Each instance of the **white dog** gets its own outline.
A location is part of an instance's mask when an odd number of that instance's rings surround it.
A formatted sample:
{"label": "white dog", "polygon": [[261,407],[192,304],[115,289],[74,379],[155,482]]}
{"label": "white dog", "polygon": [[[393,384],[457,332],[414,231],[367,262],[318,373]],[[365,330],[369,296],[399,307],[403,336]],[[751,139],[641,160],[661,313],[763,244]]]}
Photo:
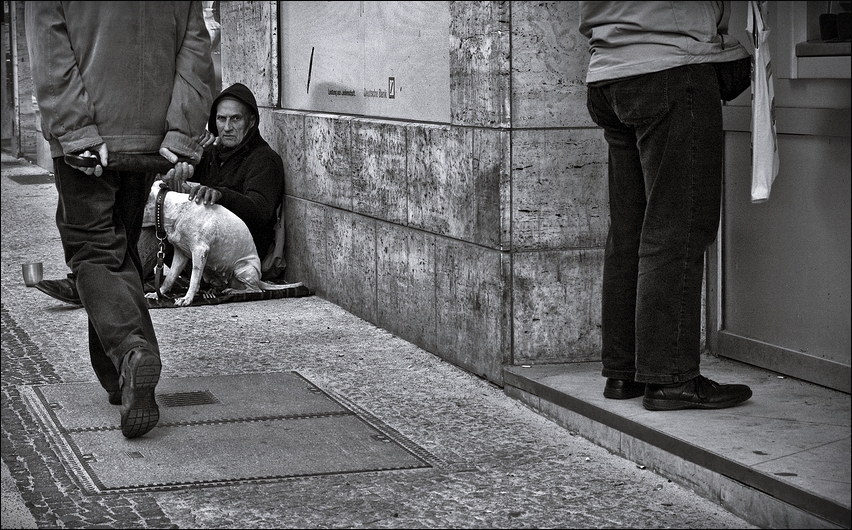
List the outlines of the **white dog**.
{"label": "white dog", "polygon": [[[249,229],[242,220],[226,208],[217,204],[204,206],[188,200],[189,194],[167,191],[163,206],[164,227],[168,239],[174,248],[173,260],[160,290],[163,295],[169,291],[191,257],[192,269],[189,286],[185,297],[175,299],[176,306],[189,306],[197,292],[202,278],[216,287],[229,286],[222,292],[258,292],[262,290],[280,290],[300,286],[301,283],[278,285],[261,281],[261,263]],[[160,189],[161,180],[157,180],[151,188],[144,212],[143,227],[155,226],[156,199]],[[146,297],[157,299],[157,293],[147,293]]]}

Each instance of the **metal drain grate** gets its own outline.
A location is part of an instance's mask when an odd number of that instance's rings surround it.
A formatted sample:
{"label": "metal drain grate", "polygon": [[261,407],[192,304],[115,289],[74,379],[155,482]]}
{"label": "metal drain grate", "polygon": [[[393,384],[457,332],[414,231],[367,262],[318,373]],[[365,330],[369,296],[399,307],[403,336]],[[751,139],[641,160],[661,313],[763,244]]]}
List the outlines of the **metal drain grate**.
{"label": "metal drain grate", "polygon": [[220,401],[210,392],[206,390],[204,391],[178,392],[174,393],[158,394],[156,397],[157,402],[164,407],[175,407],[192,406],[214,404],[220,404]]}
{"label": "metal drain grate", "polygon": [[52,174],[37,174],[35,175],[10,175],[9,178],[19,184],[23,185],[46,184],[52,184],[56,181]]}

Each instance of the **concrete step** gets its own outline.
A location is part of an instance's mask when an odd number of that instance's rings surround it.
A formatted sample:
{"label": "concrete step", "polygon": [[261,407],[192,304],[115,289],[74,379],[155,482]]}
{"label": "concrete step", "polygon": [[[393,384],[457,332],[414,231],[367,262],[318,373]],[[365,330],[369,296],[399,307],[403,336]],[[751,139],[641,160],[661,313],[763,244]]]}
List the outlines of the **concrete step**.
{"label": "concrete step", "polygon": [[620,401],[603,398],[604,381],[600,362],[506,367],[504,371],[504,392],[572,431],[613,452],[690,489],[719,504],[732,513],[757,526],[771,528],[850,528],[850,395],[727,359],[703,356],[702,374],[720,383],[747,383],[755,394],[749,401],[733,408],[715,411],[699,410],[652,412],[644,409],[639,398]]}

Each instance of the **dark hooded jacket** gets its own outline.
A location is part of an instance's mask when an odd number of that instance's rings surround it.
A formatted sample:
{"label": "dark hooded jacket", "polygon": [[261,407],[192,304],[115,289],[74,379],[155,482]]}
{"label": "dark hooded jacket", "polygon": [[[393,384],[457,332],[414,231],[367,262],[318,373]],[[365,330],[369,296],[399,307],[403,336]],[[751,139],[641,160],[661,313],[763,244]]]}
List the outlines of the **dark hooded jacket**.
{"label": "dark hooded jacket", "polygon": [[230,149],[219,146],[205,152],[190,181],[196,182],[217,190],[223,194],[217,203],[229,209],[246,223],[253,237],[259,256],[263,260],[274,240],[274,226],[276,222],[276,210],[281,202],[284,182],[284,172],[282,159],[261,136],[258,127],[259,115],[255,98],[250,90],[242,84],[237,83],[224,90],[213,102],[208,125],[210,132],[219,137],[216,117],[218,104],[223,98],[235,99],[247,105],[255,115],[255,125],[247,131],[243,140],[237,147]]}

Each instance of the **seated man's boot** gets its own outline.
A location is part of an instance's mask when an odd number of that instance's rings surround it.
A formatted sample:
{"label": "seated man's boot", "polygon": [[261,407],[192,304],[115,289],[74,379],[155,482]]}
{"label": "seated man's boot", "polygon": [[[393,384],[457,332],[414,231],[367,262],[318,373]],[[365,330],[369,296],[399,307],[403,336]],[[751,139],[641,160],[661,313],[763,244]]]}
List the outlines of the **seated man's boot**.
{"label": "seated man's boot", "polygon": [[122,400],[120,409],[122,434],[127,438],[133,438],[141,436],[151,430],[157,423],[159,419],[159,411],[155,397],[155,388],[158,382],[161,370],[161,363],[160,358],[148,351],[138,348],[131,351],[123,358],[119,383],[122,393]]}
{"label": "seated man's boot", "polygon": [[747,400],[752,396],[752,391],[748,386],[740,384],[723,385],[715,382],[701,375],[682,383],[664,385],[647,383],[643,400],[644,409],[656,411],[665,410],[698,409],[719,409],[731,407]]}
{"label": "seated man's boot", "polygon": [[74,305],[82,305],[76,286],[76,282],[73,276],[70,274],[68,278],[60,280],[41,280],[34,286],[39,290],[52,297],[66,303]]}

